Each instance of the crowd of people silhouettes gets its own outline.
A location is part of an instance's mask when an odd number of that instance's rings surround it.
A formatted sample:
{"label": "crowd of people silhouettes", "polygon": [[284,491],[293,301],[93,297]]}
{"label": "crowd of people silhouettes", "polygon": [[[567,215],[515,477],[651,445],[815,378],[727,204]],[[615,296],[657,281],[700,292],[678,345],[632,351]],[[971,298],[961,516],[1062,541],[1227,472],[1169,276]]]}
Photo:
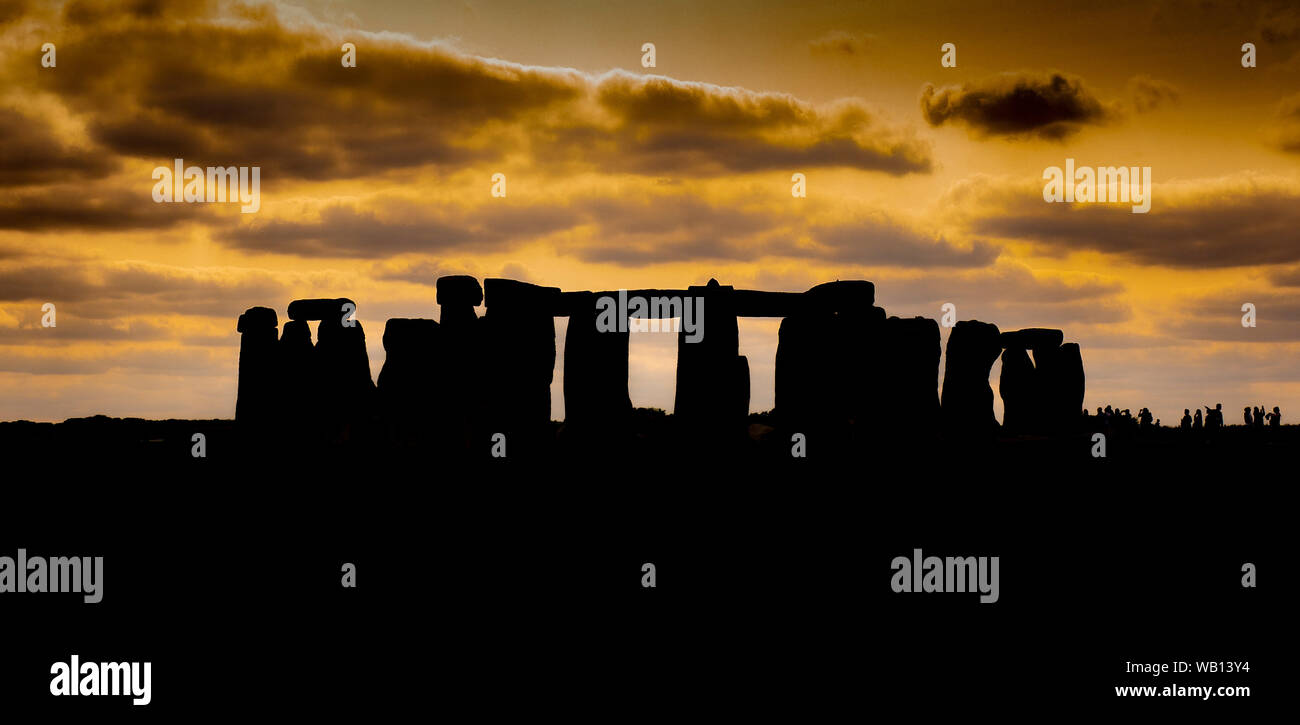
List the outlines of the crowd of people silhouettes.
{"label": "crowd of people silhouettes", "polygon": [[[1155,418],[1148,408],[1143,407],[1135,417],[1129,409],[1121,409],[1108,406],[1096,408],[1096,420],[1109,427],[1128,428],[1151,428],[1160,426],[1160,420]],[[1225,425],[1221,402],[1213,407],[1205,406],[1204,416],[1199,408],[1194,413],[1189,409],[1185,409],[1178,428],[1184,431],[1216,431]],[[1281,414],[1278,406],[1274,406],[1271,412],[1266,410],[1263,406],[1245,406],[1243,415],[1245,427],[1261,431],[1266,427],[1275,429],[1281,426]],[[1082,414],[1086,417],[1090,414],[1085,409]]]}

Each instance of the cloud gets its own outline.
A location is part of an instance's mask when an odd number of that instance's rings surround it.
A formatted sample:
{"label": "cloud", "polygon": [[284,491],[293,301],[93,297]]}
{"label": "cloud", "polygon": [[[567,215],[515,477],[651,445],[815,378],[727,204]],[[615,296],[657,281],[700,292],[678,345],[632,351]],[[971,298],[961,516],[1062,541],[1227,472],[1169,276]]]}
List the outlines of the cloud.
{"label": "cloud", "polygon": [[134,229],[165,229],[189,220],[204,219],[211,225],[218,227],[225,225],[220,207],[225,207],[226,219],[239,214],[238,205],[179,203],[155,203],[151,194],[153,181],[143,175],[136,182],[137,191],[75,182],[11,191],[0,196],[0,228],[30,232],[79,230],[112,231]]}
{"label": "cloud", "polygon": [[263,270],[231,268],[192,268],[131,261],[120,262],[43,260],[0,267],[0,302],[28,302],[37,307],[46,302],[56,303],[60,315],[70,313],[81,320],[112,319],[130,315],[153,315],[159,317],[177,314],[227,317],[233,321],[245,308],[291,298],[291,288],[304,282],[299,276],[276,274]]}
{"label": "cloud", "polygon": [[1274,117],[1275,127],[1272,132],[1275,143],[1281,150],[1291,153],[1300,153],[1300,92],[1282,99],[1277,105]]}
{"label": "cloud", "polygon": [[1058,256],[1088,250],[1115,255],[1135,263],[1187,269],[1212,269],[1300,262],[1300,246],[1295,243],[1300,221],[1300,187],[1290,180],[1252,175],[1235,176],[1153,185],[1151,210],[1148,214],[1134,215],[1129,204],[1045,203],[1042,199],[1042,183],[984,179],[956,185],[947,197],[950,213],[962,217],[970,234],[1029,243],[1039,252]]}
{"label": "cloud", "polygon": [[835,55],[852,57],[865,55],[874,46],[877,36],[869,33],[851,33],[840,30],[834,30],[826,33],[810,42],[810,51],[815,55]]}
{"label": "cloud", "polygon": [[1270,276],[1270,282],[1274,285],[1280,287],[1300,287],[1300,265],[1288,268],[1276,269]]}
{"label": "cloud", "polygon": [[55,327],[43,327],[41,323],[42,309],[33,305],[24,310],[20,310],[25,318],[19,326],[11,328],[0,327],[0,345],[23,345],[38,343],[43,346],[70,341],[94,341],[98,342],[119,341],[142,342],[162,340],[173,336],[169,327],[147,320],[87,320],[71,317],[64,313],[60,313]]}
{"label": "cloud", "polygon": [[1114,119],[1118,113],[1113,107],[1103,103],[1085,88],[1081,79],[1060,73],[1040,74],[1013,72],[987,77],[975,82],[937,88],[929,83],[922,89],[921,104],[923,117],[931,126],[938,127],[950,122],[966,125],[975,135],[1009,138],[1036,138],[1060,142],[1086,125],[1101,125]]}
{"label": "cloud", "polygon": [[[441,43],[421,43],[393,33],[369,33],[324,25],[277,5],[210,4],[77,2],[68,4],[63,20],[35,13],[33,36],[60,30],[59,73],[41,74],[28,57],[7,57],[2,71],[16,89],[53,94],[108,153],[99,163],[130,157],[159,161],[179,157],[200,165],[259,165],[265,179],[327,180],[364,177],[429,165],[445,168],[524,157],[555,171],[557,164],[616,173],[703,175],[790,168],[843,167],[898,175],[929,172],[932,165],[929,146],[881,121],[857,99],[818,106],[790,96],[616,71],[595,75],[569,69],[531,66],[471,55]],[[344,39],[357,44],[357,68],[343,68],[339,46]],[[26,119],[22,125],[39,127],[42,119]]]}
{"label": "cloud", "polygon": [[216,238],[234,248],[307,257],[380,258],[403,254],[486,254],[513,251],[530,244],[550,243],[558,254],[589,263],[607,263],[633,267],[689,261],[749,261],[773,256],[823,262],[925,268],[968,268],[988,265],[998,258],[999,248],[987,242],[956,243],[879,212],[859,211],[849,217],[811,201],[794,210],[737,199],[711,201],[693,192],[649,192],[644,186],[629,194],[579,194],[570,198],[504,203],[494,200],[474,207],[449,204],[430,205],[388,196],[375,196],[360,202],[330,201],[302,219],[256,219],[246,225],[225,227]]}
{"label": "cloud", "polygon": [[942,303],[954,303],[959,319],[977,319],[997,323],[1002,330],[1038,326],[1067,328],[1071,325],[1109,324],[1127,320],[1133,315],[1130,306],[1121,299],[1125,287],[1118,282],[1093,275],[1062,275],[1034,271],[1021,263],[1000,262],[985,269],[928,271],[920,275],[904,272],[878,272],[867,277],[876,282],[878,301],[892,314],[921,314],[936,317]]}
{"label": "cloud", "polygon": [[[1233,288],[1195,297],[1183,305],[1184,316],[1170,324],[1170,334],[1186,339],[1199,340],[1226,341],[1239,343],[1300,342],[1300,292],[1292,289],[1274,290],[1255,288]],[[1248,302],[1256,306],[1256,327],[1243,327],[1241,307]]]}
{"label": "cloud", "polygon": [[30,9],[31,3],[27,0],[5,0],[5,2],[0,2],[0,24],[6,23],[17,20],[25,15]]}
{"label": "cloud", "polygon": [[1127,83],[1127,90],[1133,109],[1139,113],[1150,112],[1166,106],[1175,104],[1180,100],[1181,94],[1178,88],[1171,83],[1153,78],[1144,74],[1140,74],[1129,79]]}
{"label": "cloud", "polygon": [[115,170],[117,163],[92,149],[71,148],[59,142],[49,130],[36,119],[10,108],[0,107],[0,187],[39,184],[79,177],[84,180],[103,177]]}

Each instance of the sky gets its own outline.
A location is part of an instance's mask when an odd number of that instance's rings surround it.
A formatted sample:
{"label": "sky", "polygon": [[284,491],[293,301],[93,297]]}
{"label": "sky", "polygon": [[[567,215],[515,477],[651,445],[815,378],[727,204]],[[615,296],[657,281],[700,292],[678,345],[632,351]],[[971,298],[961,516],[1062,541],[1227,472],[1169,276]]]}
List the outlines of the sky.
{"label": "sky", "polygon": [[[284,313],[292,298],[346,296],[356,301],[376,378],[383,363],[382,329],[388,317],[438,317],[434,283],[441,274],[507,277],[567,289],[683,288],[712,279],[741,288],[797,292],[833,279],[868,279],[890,315],[941,317],[941,307],[1008,329],[1052,326],[1082,346],[1089,406],[1149,407],[1167,425],[1199,405],[1300,407],[1300,6],[1283,2],[1094,2],[1066,8],[1019,2],[623,2],[218,2],[151,0],[43,2],[0,0],[0,419],[56,420],[95,414],[157,418],[233,418],[241,311],[260,304]],[[1151,211],[1134,215],[1129,204],[1044,202],[1045,168],[1150,166]],[[154,169],[184,165],[260,168],[260,208],[245,214],[238,203],[156,203]],[[632,334],[629,385],[634,404],[672,409],[676,344],[672,334]],[[751,410],[771,409],[778,319],[741,319],[741,346],[751,365]],[[564,319],[558,318],[553,414],[561,419]],[[506,196],[492,196],[493,174],[505,174]],[[795,173],[806,177],[806,197],[790,194]],[[1255,67],[1243,67],[1243,43],[1255,45]],[[1241,324],[1246,302],[1255,306],[1255,327]],[[942,64],[945,43],[955,46],[955,68]],[[644,67],[644,43],[654,43],[655,67]],[[355,67],[344,67],[344,42],[355,47]],[[45,304],[55,305],[55,327],[43,326]]]}

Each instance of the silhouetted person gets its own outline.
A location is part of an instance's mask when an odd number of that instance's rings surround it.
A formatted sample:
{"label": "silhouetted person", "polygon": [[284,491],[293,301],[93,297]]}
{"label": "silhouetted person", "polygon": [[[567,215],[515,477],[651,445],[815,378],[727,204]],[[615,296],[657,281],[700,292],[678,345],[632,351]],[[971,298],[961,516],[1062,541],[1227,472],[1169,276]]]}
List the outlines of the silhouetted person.
{"label": "silhouetted person", "polygon": [[1270,428],[1280,428],[1280,419],[1281,417],[1279,407],[1275,406],[1270,414],[1267,415]]}
{"label": "silhouetted person", "polygon": [[[1180,424],[1181,430],[1187,431],[1191,429],[1192,425],[1192,420],[1189,409],[1185,409]],[[1199,417],[1199,410],[1198,415]]]}
{"label": "silhouetted person", "polygon": [[1255,410],[1254,428],[1258,430],[1263,430],[1265,422],[1264,415],[1265,417],[1265,410],[1262,405]]}
{"label": "silhouetted person", "polygon": [[1152,424],[1153,416],[1149,409],[1144,407],[1140,410],[1139,417],[1140,425],[1144,428],[1149,428]]}
{"label": "silhouetted person", "polygon": [[1244,410],[1244,422],[1247,427],[1252,426],[1252,408],[1248,406]]}
{"label": "silhouetted person", "polygon": [[1202,417],[1202,413],[1199,407],[1197,411],[1196,411],[1193,423],[1193,430],[1198,431],[1202,430],[1203,426]]}
{"label": "silhouetted person", "polygon": [[1223,422],[1222,413],[1222,405],[1220,402],[1214,409],[1210,409],[1209,406],[1205,406],[1207,411],[1205,419],[1205,427],[1207,431],[1216,431],[1221,427]]}

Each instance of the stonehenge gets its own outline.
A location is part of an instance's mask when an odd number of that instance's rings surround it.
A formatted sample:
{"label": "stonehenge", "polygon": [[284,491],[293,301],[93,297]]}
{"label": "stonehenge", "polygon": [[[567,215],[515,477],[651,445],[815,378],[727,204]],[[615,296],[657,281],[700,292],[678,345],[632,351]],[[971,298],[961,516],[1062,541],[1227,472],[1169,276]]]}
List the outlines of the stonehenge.
{"label": "stonehenge", "polygon": [[1002,352],[999,330],[996,325],[972,320],[963,320],[956,323],[951,332],[947,343],[941,406],[942,424],[945,435],[950,439],[980,441],[990,438],[996,433],[998,425],[993,411],[993,392],[988,380],[991,368]]}
{"label": "stonehenge", "polygon": [[482,343],[485,351],[483,371],[493,383],[481,387],[487,407],[487,418],[497,424],[496,432],[503,433],[518,446],[538,446],[550,422],[551,406],[550,392],[556,357],[554,316],[551,312],[560,293],[559,288],[541,286],[505,279],[486,279],[483,286],[486,312],[481,324],[483,328]]}
{"label": "stonehenge", "polygon": [[629,333],[625,325],[622,330],[600,331],[597,327],[596,293],[582,292],[568,299],[568,325],[565,338],[564,377],[563,390],[566,413],[566,426],[575,427],[584,433],[615,429],[627,421],[632,411],[628,387]]}
{"label": "stonehenge", "polygon": [[415,444],[438,431],[429,412],[438,408],[441,373],[438,355],[440,324],[432,319],[393,318],[386,323],[382,340],[385,353],[385,360],[377,380],[377,391],[380,415],[392,426],[391,436],[402,444]]}
{"label": "stonehenge", "polygon": [[236,420],[242,423],[260,425],[269,423],[276,408],[276,372],[275,367],[278,319],[275,310],[264,307],[252,307],[239,316],[237,330],[241,335],[236,413]]}
{"label": "stonehenge", "polygon": [[885,310],[874,306],[874,285],[866,281],[836,281],[815,286],[806,293],[807,302],[793,314],[785,317],[780,325],[776,364],[776,408],[784,422],[793,430],[806,432],[846,425],[852,422],[874,420],[871,414],[884,400],[884,387],[879,384],[879,373],[885,365],[881,352],[885,350]]}
{"label": "stonehenge", "polygon": [[1082,361],[1077,343],[1063,343],[1063,332],[1059,330],[1031,328],[1001,334],[1000,339],[1003,349],[999,389],[1004,405],[1004,429],[1010,433],[1046,435],[1068,430],[1077,419],[1084,398],[1084,377]]}
{"label": "stonehenge", "polygon": [[906,318],[890,317],[885,321],[882,361],[882,376],[891,383],[884,388],[883,405],[892,430],[926,434],[932,434],[939,422],[941,409],[938,391],[938,378],[941,349],[939,325],[934,319],[920,317]]}
{"label": "stonehenge", "polygon": [[689,287],[685,299],[704,299],[703,337],[697,342],[691,343],[684,328],[678,332],[678,356],[674,413],[694,434],[712,437],[742,431],[748,414],[750,383],[747,357],[739,356],[739,332],[733,287],[720,285],[712,278],[705,287]]}
{"label": "stonehenge", "polygon": [[[775,362],[775,422],[784,429],[809,433],[851,430],[889,442],[936,437],[976,444],[997,435],[1057,435],[1074,431],[1083,403],[1085,379],[1079,345],[1065,341],[1062,330],[1031,328],[1003,332],[996,325],[974,320],[958,321],[941,350],[941,330],[934,319],[889,317],[875,302],[875,286],[866,280],[832,281],[799,293],[736,289],[716,282],[674,290],[565,291],[511,279],[443,276],[436,283],[439,319],[393,318],[382,331],[385,360],[374,383],[361,322],[353,317],[357,305],[346,297],[290,301],[282,332],[274,309],[254,306],[239,316],[240,349],[236,420],[250,430],[281,423],[287,435],[339,442],[375,429],[396,445],[422,446],[432,436],[455,448],[468,449],[498,432],[506,435],[516,452],[541,450],[552,435],[551,392],[557,354],[555,317],[565,317],[563,388],[566,435],[609,441],[627,430],[634,412],[628,389],[629,317],[675,317],[693,303],[702,326],[689,335],[685,323],[679,327],[674,417],[684,435],[713,442],[744,439],[750,400],[750,361],[740,353],[738,317],[781,318]],[[1003,423],[996,421],[989,375],[999,356]],[[310,322],[318,322],[313,343]]]}

